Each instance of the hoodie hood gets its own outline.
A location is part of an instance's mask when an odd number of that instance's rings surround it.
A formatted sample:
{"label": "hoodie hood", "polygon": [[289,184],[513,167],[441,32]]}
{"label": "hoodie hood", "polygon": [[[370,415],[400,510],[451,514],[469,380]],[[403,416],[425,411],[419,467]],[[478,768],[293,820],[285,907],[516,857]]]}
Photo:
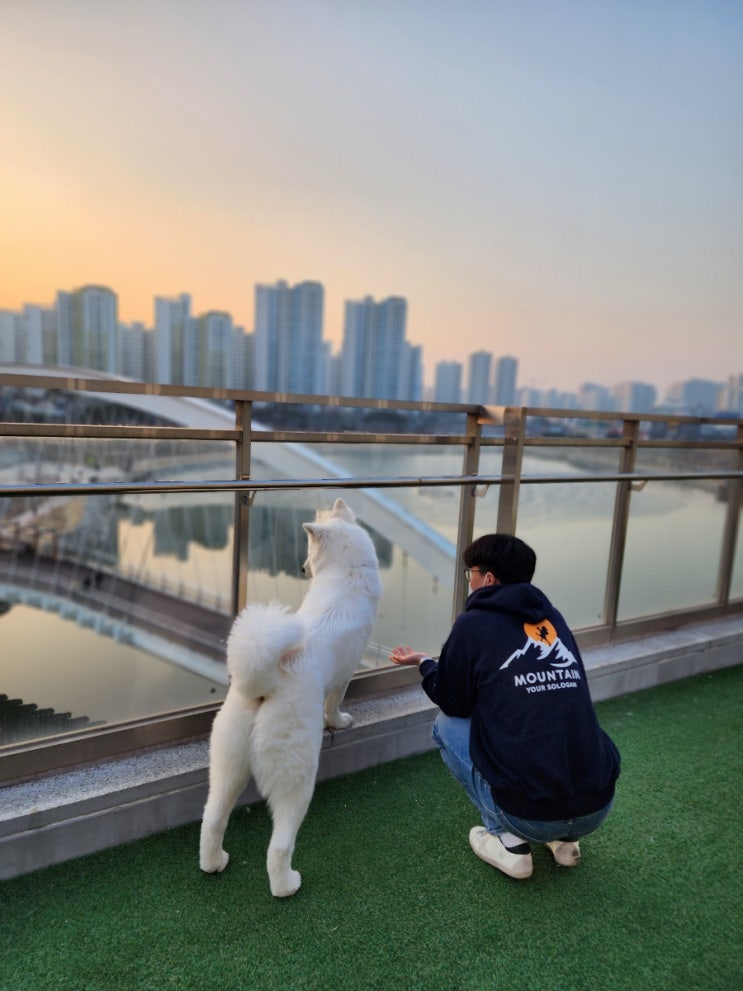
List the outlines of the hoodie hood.
{"label": "hoodie hood", "polygon": [[465,606],[465,611],[479,610],[507,614],[522,621],[536,623],[548,616],[552,611],[552,605],[544,593],[531,583],[516,583],[514,584],[499,584],[481,587],[470,594]]}

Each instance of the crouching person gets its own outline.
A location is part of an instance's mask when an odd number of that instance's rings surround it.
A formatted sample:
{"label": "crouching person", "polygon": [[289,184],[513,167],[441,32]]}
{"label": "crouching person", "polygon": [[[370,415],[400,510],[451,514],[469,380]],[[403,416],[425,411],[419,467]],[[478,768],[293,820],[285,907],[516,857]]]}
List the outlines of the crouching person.
{"label": "crouching person", "polygon": [[609,814],[620,769],[620,753],[597,721],[579,649],[561,614],[531,581],[537,561],[534,551],[518,537],[490,533],[474,541],[463,554],[470,591],[463,613],[457,618],[437,661],[407,646],[396,647],[389,656],[395,664],[419,665],[424,691],[441,710],[432,730],[443,760],[480,813],[483,825],[470,829],[469,842],[476,856],[513,878],[526,879],[533,873],[531,844],[546,844],[560,866],[575,867],[581,859],[579,840],[597,829]]}

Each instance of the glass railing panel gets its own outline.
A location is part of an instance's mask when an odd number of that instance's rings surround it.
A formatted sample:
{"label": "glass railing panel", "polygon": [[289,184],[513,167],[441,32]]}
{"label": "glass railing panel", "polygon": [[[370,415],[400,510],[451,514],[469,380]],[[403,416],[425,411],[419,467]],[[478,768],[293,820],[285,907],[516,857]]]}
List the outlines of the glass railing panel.
{"label": "glass railing panel", "polygon": [[[575,629],[597,625],[602,620],[615,494],[615,482],[572,482],[538,483],[521,482],[516,533],[531,546],[538,556],[534,581],[564,614],[570,625]],[[591,460],[588,451],[569,447],[543,450],[535,455],[530,447],[523,459],[522,476],[552,476],[562,478],[576,478],[583,474],[610,474],[616,472],[616,452],[612,452],[612,458],[601,457]],[[476,501],[475,536],[495,530],[498,513],[500,486],[492,486]],[[495,449],[485,449],[481,456],[481,475],[498,474],[501,469],[501,452]]]}
{"label": "glass railing panel", "polygon": [[[93,725],[108,725],[140,719],[215,701],[224,696],[226,677],[221,648],[228,624],[228,615],[197,594],[168,567],[181,567],[184,561],[157,537],[158,521],[138,512],[133,524],[127,507],[115,496],[73,496],[45,500],[4,499],[0,524],[0,625],[5,646],[0,674],[0,746],[75,731]],[[231,552],[221,581],[229,584]],[[188,551],[194,540],[186,538],[177,543]],[[19,515],[16,502],[27,503]]]}
{"label": "glass railing panel", "polygon": [[[651,481],[632,492],[618,619],[623,620],[712,604],[715,600],[726,508],[719,481],[701,479],[697,481]],[[636,472],[725,470],[733,465],[729,452],[653,448],[639,451],[635,468]]]}

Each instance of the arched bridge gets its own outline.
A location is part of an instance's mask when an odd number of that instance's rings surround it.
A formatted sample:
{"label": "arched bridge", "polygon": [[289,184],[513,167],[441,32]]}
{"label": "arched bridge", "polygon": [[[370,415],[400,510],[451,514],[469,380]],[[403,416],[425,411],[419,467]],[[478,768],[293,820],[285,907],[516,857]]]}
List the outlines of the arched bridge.
{"label": "arched bridge", "polygon": [[[354,492],[353,505],[358,517],[413,558],[432,576],[445,580],[451,575],[456,552],[454,544],[424,521],[401,506],[383,492],[370,489],[359,489]],[[102,393],[85,393],[103,402],[112,402],[159,417],[173,424],[204,429],[222,429],[234,427],[234,417],[231,412],[203,399],[152,394]],[[302,444],[287,442],[261,445],[260,460],[285,478],[349,478],[348,473],[338,465]],[[35,377],[81,378],[91,379],[103,377],[91,370],[32,366],[0,365],[0,373],[27,376],[31,387]],[[265,425],[252,421],[252,429],[257,432],[268,429]],[[110,379],[128,381],[119,376],[105,376]]]}

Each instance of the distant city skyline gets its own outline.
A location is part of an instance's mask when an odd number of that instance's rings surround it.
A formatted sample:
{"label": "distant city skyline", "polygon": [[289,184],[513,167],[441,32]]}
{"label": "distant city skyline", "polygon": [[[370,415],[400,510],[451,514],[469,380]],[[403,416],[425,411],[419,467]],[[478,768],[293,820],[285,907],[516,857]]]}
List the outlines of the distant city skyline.
{"label": "distant city skyline", "polygon": [[45,303],[47,287],[97,283],[116,287],[123,322],[152,322],[151,295],[175,298],[187,285],[198,313],[227,310],[237,326],[255,326],[253,285],[311,280],[325,285],[325,338],[341,348],[345,300],[406,298],[408,339],[425,350],[425,380],[432,383],[436,364],[481,351],[518,356],[520,383],[575,392],[582,382],[649,381],[663,393],[671,383],[695,377],[723,380],[743,365],[743,183],[743,4],[722,0],[629,3],[553,0],[430,0],[214,2],[163,0],[142,7],[119,0],[92,7],[88,0],[10,0],[0,5],[0,79],[3,149],[0,165],[0,305],[15,311],[26,301]]}
{"label": "distant city skyline", "polygon": [[403,298],[345,300],[343,342],[334,354],[324,331],[324,286],[309,280],[292,286],[282,279],[272,284],[255,285],[257,324],[250,332],[234,323],[231,313],[220,309],[193,314],[191,294],[185,291],[173,298],[153,296],[154,323],[120,321],[117,292],[110,286],[91,285],[57,291],[53,305],[25,304],[18,312],[0,307],[0,362],[80,367],[152,382],[287,393],[509,405],[602,411],[649,412],[661,406],[709,414],[719,411],[743,414],[743,373],[729,374],[726,379],[693,378],[672,383],[662,395],[654,384],[632,378],[610,384],[588,380],[573,393],[556,385],[541,389],[518,382],[519,357],[479,350],[457,361],[437,361],[432,382],[423,382],[423,346],[411,344],[406,337],[407,301]]}

